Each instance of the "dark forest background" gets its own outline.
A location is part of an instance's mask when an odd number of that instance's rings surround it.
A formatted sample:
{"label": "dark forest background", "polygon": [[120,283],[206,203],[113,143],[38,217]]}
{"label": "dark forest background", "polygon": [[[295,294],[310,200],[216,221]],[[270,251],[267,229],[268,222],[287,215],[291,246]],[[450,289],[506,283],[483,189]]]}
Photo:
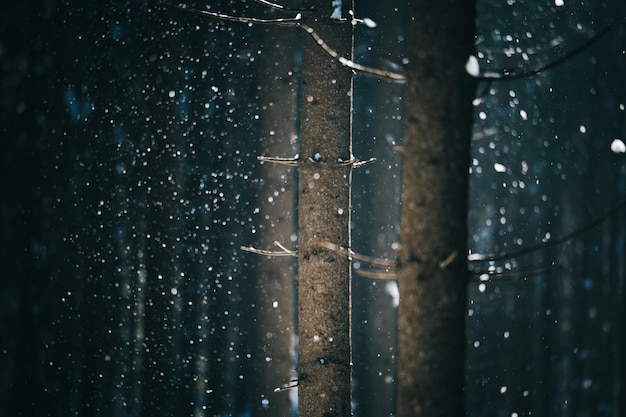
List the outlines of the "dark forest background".
{"label": "dark forest background", "polygon": [[[256,155],[292,156],[298,152],[298,74],[300,33],[294,29],[222,22],[144,1],[48,1],[3,3],[0,12],[0,138],[2,142],[0,326],[0,416],[292,415],[293,390],[272,392],[293,377],[295,261],[290,258],[269,259],[239,250],[241,245],[270,248],[275,240],[290,248],[297,244],[293,168],[261,165]],[[469,288],[466,387],[466,409],[469,416],[626,416],[625,374],[626,160],[625,5],[619,1],[480,1],[478,8],[477,56],[481,71],[527,71],[550,63],[610,27],[605,36],[558,67],[528,78],[478,83],[472,149],[470,199],[470,249],[476,254],[511,252],[570,234],[602,218],[594,227],[560,244],[493,262],[469,262],[474,276]],[[399,233],[401,153],[405,87],[367,76],[355,75],[354,154],[362,159],[376,157],[378,162],[353,172],[353,249],[360,253],[393,260]],[[353,408],[356,416],[390,416],[394,410],[396,281],[371,279],[359,274],[370,266],[356,261],[353,282]],[[355,57],[367,65],[392,68],[406,56],[407,5],[401,1],[369,2],[356,3],[356,14],[376,20],[377,28],[356,27]],[[215,8],[234,14],[275,16],[254,3],[220,1]]]}

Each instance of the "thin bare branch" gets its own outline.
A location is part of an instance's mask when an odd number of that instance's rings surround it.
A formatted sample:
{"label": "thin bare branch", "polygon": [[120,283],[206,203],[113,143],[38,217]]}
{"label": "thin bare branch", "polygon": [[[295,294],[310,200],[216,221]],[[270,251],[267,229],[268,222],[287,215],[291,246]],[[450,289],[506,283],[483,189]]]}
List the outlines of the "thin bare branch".
{"label": "thin bare branch", "polygon": [[448,257],[440,262],[439,263],[439,268],[442,270],[446,269],[448,265],[454,261],[457,257],[458,256],[458,252],[457,251],[453,251]]}
{"label": "thin bare branch", "polygon": [[275,240],[274,244],[281,250],[279,251],[275,251],[265,250],[247,246],[241,246],[240,249],[249,252],[261,255],[280,257],[289,256],[297,257],[297,251],[290,250],[285,247],[281,244]]}
{"label": "thin bare branch", "polygon": [[283,11],[304,12],[309,12],[313,10],[315,6],[312,6],[308,9],[306,9],[292,8],[265,0],[254,0],[257,2],[271,8]]}
{"label": "thin bare branch", "polygon": [[284,384],[280,387],[274,388],[273,392],[280,392],[295,388],[297,388],[299,383],[299,379],[293,379],[295,380],[290,380],[289,382]]}
{"label": "thin bare branch", "polygon": [[358,275],[365,278],[377,279],[386,280],[397,279],[395,269],[390,271],[376,271],[368,270],[358,269],[354,271]]}
{"label": "thin bare branch", "polygon": [[279,164],[291,166],[297,166],[298,164],[299,158],[296,154],[296,156],[290,158],[274,157],[261,156],[257,156],[257,159],[263,163],[264,162]]}
{"label": "thin bare branch", "polygon": [[531,77],[547,70],[557,67],[576,55],[582,52],[608,33],[611,27],[606,27],[594,36],[578,47],[559,58],[547,64],[531,70],[529,71],[518,73],[506,69],[498,70],[494,70],[481,74],[475,76],[476,80],[497,81],[511,80]]}
{"label": "thin bare branch", "polygon": [[[357,158],[353,157],[352,157],[348,160],[340,160],[337,162],[341,165],[351,165],[355,168],[361,167],[368,164],[372,163],[376,161],[376,158],[372,158],[363,161]],[[314,161],[316,160],[312,158],[313,162],[317,162],[319,161]]]}
{"label": "thin bare branch", "polygon": [[376,158],[370,158],[366,160],[360,160],[356,158],[352,158],[350,161],[344,162],[347,164],[351,164],[355,168],[359,168],[363,166],[367,165],[376,161]]}
{"label": "thin bare branch", "polygon": [[370,28],[374,28],[377,27],[377,23],[371,19],[369,18],[352,18],[351,24],[362,24]]}
{"label": "thin bare branch", "polygon": [[212,17],[227,21],[243,23],[262,24],[270,24],[283,26],[300,27],[307,33],[321,46],[324,51],[344,66],[359,72],[372,75],[395,82],[406,82],[406,78],[404,75],[390,71],[382,70],[365,66],[354,62],[341,56],[327,44],[323,40],[311,27],[301,22],[302,17],[300,12],[295,17],[287,18],[265,19],[251,17],[235,16],[207,10],[201,10],[171,3],[163,0],[163,4],[179,9],[198,14]]}
{"label": "thin bare branch", "polygon": [[269,24],[287,26],[298,26],[301,19],[301,15],[299,12],[295,17],[285,18],[263,19],[259,18],[239,16],[234,16],[218,12],[214,12],[207,10],[201,10],[171,3],[167,1],[163,1],[163,4],[179,9],[197,14],[213,17],[222,20],[242,23],[265,24]]}
{"label": "thin bare branch", "polygon": [[606,213],[584,226],[570,233],[560,237],[544,241],[540,243],[523,248],[514,251],[497,254],[483,254],[475,253],[467,255],[467,260],[470,262],[497,261],[515,258],[524,255],[543,249],[555,246],[568,241],[592,229],[617,213],[626,206],[626,199]]}
{"label": "thin bare branch", "polygon": [[316,241],[316,246],[326,249],[345,257],[351,260],[358,260],[375,266],[387,268],[393,268],[396,266],[396,262],[391,260],[383,259],[372,257],[365,255],[360,254],[348,249],[342,247],[333,243],[325,241]]}
{"label": "thin bare branch", "polygon": [[283,252],[291,254],[293,256],[297,255],[296,254],[296,252],[292,250],[287,249],[286,247],[279,242],[278,241],[274,241],[274,245],[275,245],[283,251]]}
{"label": "thin bare branch", "polygon": [[547,264],[541,264],[524,267],[515,267],[510,269],[499,267],[491,269],[487,271],[471,271],[472,281],[484,282],[497,280],[497,281],[520,278],[535,277],[544,272],[560,268],[559,266],[553,263]]}
{"label": "thin bare branch", "polygon": [[309,26],[300,22],[299,26],[304,29],[306,33],[313,37],[317,44],[321,46],[324,51],[343,65],[356,71],[377,76],[383,78],[396,82],[406,82],[406,78],[404,75],[390,71],[382,70],[369,67],[356,63],[341,56],[334,50]]}

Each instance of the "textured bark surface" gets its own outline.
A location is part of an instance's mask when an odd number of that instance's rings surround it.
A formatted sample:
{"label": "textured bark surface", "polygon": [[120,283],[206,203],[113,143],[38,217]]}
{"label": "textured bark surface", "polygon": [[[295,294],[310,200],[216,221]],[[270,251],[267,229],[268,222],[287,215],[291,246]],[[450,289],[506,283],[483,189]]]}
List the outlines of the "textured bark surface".
{"label": "textured bark surface", "polygon": [[[302,117],[300,159],[299,165],[298,216],[299,242],[298,256],[299,316],[298,322],[299,344],[298,368],[299,378],[299,415],[306,417],[350,416],[351,369],[350,332],[350,261],[320,247],[319,242],[329,242],[348,248],[350,243],[350,194],[351,166],[339,163],[351,159],[351,70],[339,64],[321,49],[310,36],[304,35],[302,62]],[[303,14],[306,24],[313,28],[342,57],[352,59],[352,27],[349,21],[340,23],[330,19],[333,9],[331,1],[309,1],[303,6],[315,6],[314,12]],[[349,17],[350,2],[344,2],[343,17]]]}
{"label": "textured bark surface", "polygon": [[467,195],[473,83],[463,67],[473,48],[475,18],[473,1],[452,0],[437,2],[414,0],[412,8],[407,116],[403,160],[403,189],[400,262],[398,273],[400,295],[398,345],[398,417],[435,416],[461,416],[463,411],[464,343],[467,272],[466,263]]}

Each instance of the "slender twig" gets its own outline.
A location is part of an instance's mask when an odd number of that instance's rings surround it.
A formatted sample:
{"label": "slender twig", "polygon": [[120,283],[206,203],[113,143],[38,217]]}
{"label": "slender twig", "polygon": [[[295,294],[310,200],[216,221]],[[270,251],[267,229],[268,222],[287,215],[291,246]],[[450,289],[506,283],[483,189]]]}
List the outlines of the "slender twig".
{"label": "slender twig", "polygon": [[275,240],[274,245],[281,249],[280,251],[274,251],[259,249],[253,247],[245,246],[241,246],[240,249],[249,252],[261,255],[280,257],[283,256],[297,256],[297,252],[292,250],[288,249],[281,244]]}
{"label": "slender twig", "polygon": [[548,264],[544,263],[544,264],[533,265],[526,267],[516,267],[512,269],[497,268],[486,271],[471,271],[472,281],[484,282],[497,280],[498,281],[523,277],[525,278],[539,276],[539,273],[545,272],[549,270],[557,269],[562,267],[553,263]]}
{"label": "slender twig", "polygon": [[[552,50],[564,42],[564,37],[561,35],[557,35],[550,40],[542,44],[538,44],[525,48],[522,54],[524,60],[530,56]],[[488,46],[489,55],[499,54],[500,55],[504,55],[510,58],[515,55],[520,53],[518,46],[505,45],[501,46]],[[476,46],[480,47],[485,39],[484,37],[480,37],[480,39],[477,39]]]}
{"label": "slender twig", "polygon": [[235,16],[207,10],[202,10],[174,4],[167,1],[163,1],[164,4],[182,10],[191,12],[197,14],[213,17],[222,20],[243,23],[266,24],[288,26],[297,26],[301,19],[301,15],[299,12],[296,16],[288,18],[282,18],[264,19],[251,17]]}
{"label": "slender twig", "polygon": [[458,252],[457,251],[453,251],[448,257],[443,260],[439,262],[439,268],[442,270],[446,269],[448,265],[449,265],[457,258],[458,254]]}
{"label": "slender twig", "polygon": [[280,392],[298,387],[299,383],[299,379],[294,379],[289,381],[289,382],[284,384],[280,387],[274,388],[273,392]]}
{"label": "slender twig", "polygon": [[[524,276],[535,275],[540,272],[544,272],[559,267],[552,263],[550,264],[540,264],[527,267],[516,267],[511,269],[507,269],[502,267],[497,267],[491,268],[486,271],[471,271],[472,281],[482,282],[491,281],[495,278],[499,281],[501,280],[519,278],[517,277]],[[360,276],[365,278],[386,280],[393,279],[397,279],[396,268],[391,268],[390,270],[384,271],[361,269],[356,269],[355,273]]]}
{"label": "slender twig", "polygon": [[365,278],[375,279],[388,280],[393,279],[397,279],[395,268],[389,271],[377,271],[360,269],[356,269],[355,272],[358,275]]}
{"label": "slender twig", "polygon": [[296,252],[292,250],[287,249],[286,247],[279,242],[275,240],[274,244],[282,250],[282,251],[291,255],[294,256],[296,255]]}
{"label": "slender twig", "polygon": [[295,17],[286,18],[264,19],[251,17],[235,16],[207,10],[201,10],[175,4],[168,1],[163,1],[163,4],[186,11],[198,14],[212,17],[227,21],[256,24],[267,24],[283,26],[299,27],[312,37],[321,48],[329,55],[341,64],[358,72],[372,75],[392,81],[397,82],[406,82],[406,78],[404,75],[390,71],[382,70],[362,65],[341,56],[334,50],[309,26],[301,22],[302,17],[300,12]]}
{"label": "slender twig", "polygon": [[297,166],[299,160],[298,156],[297,156],[290,158],[273,157],[261,156],[257,156],[257,159],[262,162],[266,162],[285,165],[292,166]]}
{"label": "slender twig", "polygon": [[358,158],[352,157],[352,158],[346,161],[339,161],[340,166],[341,165],[351,165],[355,168],[361,167],[365,165],[367,165],[376,161],[376,158],[371,158],[367,160],[359,160]]}
{"label": "slender twig", "polygon": [[524,255],[543,249],[549,248],[568,241],[590,230],[608,219],[614,215],[620,210],[626,207],[626,199],[603,215],[597,218],[588,224],[570,233],[560,237],[544,241],[540,243],[523,248],[510,252],[495,254],[471,254],[466,257],[469,262],[494,261],[498,261],[515,258]]}
{"label": "slender twig", "polygon": [[307,33],[331,56],[345,66],[360,72],[370,74],[397,82],[406,82],[406,78],[404,75],[390,71],[382,70],[361,65],[341,56],[327,44],[325,42],[311,27],[301,22],[299,25]]}
{"label": "slender twig", "polygon": [[362,18],[364,19],[356,18],[352,18],[351,24],[362,24],[370,28],[374,28],[378,26],[376,22],[369,18]]}
{"label": "slender twig", "polygon": [[292,8],[265,0],[254,0],[257,2],[264,5],[274,9],[285,11],[305,12],[309,12],[313,10],[316,7],[312,6],[307,9]]}
{"label": "slender twig", "polygon": [[565,54],[561,57],[547,64],[531,70],[529,71],[519,73],[505,69],[499,70],[494,70],[475,76],[476,80],[497,81],[511,80],[531,77],[547,70],[557,67],[589,47],[609,32],[612,27],[608,26],[591,38],[573,50]]}
{"label": "slender twig", "polygon": [[374,162],[376,161],[376,158],[370,158],[366,160],[357,160],[352,163],[353,167],[355,168],[359,168]]}
{"label": "slender twig", "polygon": [[349,249],[346,249],[336,244],[330,242],[324,241],[318,241],[314,244],[321,248],[327,249],[344,257],[348,259],[361,261],[375,266],[392,268],[396,266],[396,262],[391,260],[377,258],[357,253]]}

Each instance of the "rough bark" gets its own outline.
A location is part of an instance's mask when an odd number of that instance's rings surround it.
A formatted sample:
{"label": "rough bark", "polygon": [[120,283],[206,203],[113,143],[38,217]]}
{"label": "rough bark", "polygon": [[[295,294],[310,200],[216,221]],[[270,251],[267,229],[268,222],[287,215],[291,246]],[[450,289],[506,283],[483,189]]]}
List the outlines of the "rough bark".
{"label": "rough bark", "polygon": [[408,70],[408,93],[407,116],[403,158],[403,190],[401,232],[398,275],[400,295],[398,342],[398,391],[397,416],[460,416],[463,410],[464,336],[467,279],[466,256],[468,168],[472,117],[471,103],[474,85],[463,67],[474,46],[474,1],[453,1],[432,2],[414,0],[411,13],[410,62]]}
{"label": "rough bark", "polygon": [[[329,57],[311,37],[305,36],[302,55],[302,93],[301,102],[302,114],[300,158],[299,162],[298,211],[299,247],[298,251],[299,337],[298,369],[299,377],[299,415],[307,417],[350,416],[351,371],[350,326],[350,261],[320,247],[319,243],[325,241],[345,247],[350,245],[350,196],[351,166],[340,162],[351,160],[351,92],[352,74],[350,70]],[[305,23],[313,28],[339,55],[348,59],[352,58],[352,27],[349,21],[339,22],[330,19],[333,9],[331,1],[306,1],[304,6],[316,6],[313,12],[304,14]],[[352,9],[350,2],[344,2],[343,17],[349,17],[347,10]]]}

